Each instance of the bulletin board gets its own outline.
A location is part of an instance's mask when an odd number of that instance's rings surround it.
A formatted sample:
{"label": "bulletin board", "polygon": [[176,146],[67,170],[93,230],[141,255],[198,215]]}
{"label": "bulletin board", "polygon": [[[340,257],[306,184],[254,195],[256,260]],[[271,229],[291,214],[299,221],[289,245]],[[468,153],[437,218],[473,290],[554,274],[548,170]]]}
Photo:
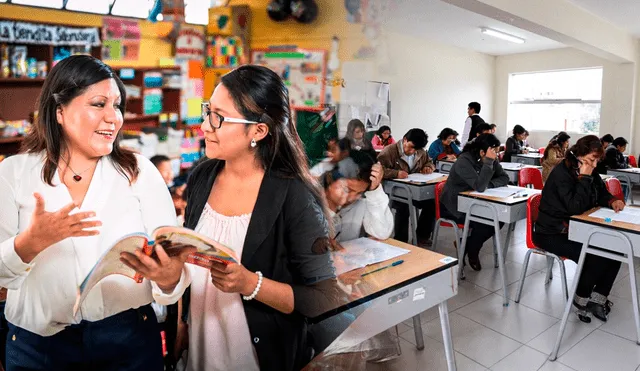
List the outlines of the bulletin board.
{"label": "bulletin board", "polygon": [[321,108],[325,102],[325,79],[327,68],[327,50],[321,50],[301,49],[286,51],[276,51],[265,49],[254,49],[251,56],[252,63],[264,66],[271,69],[281,76],[288,88],[291,105],[294,108]]}

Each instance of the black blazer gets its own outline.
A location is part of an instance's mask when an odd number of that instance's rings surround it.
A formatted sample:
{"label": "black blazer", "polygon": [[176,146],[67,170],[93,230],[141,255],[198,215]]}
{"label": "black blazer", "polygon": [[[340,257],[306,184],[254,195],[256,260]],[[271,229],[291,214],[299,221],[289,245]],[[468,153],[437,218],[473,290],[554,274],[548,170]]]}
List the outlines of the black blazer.
{"label": "black blazer", "polygon": [[[256,300],[243,301],[252,343],[257,353],[260,370],[299,370],[310,361],[311,351],[307,344],[306,314],[314,312],[316,307],[335,299],[331,291],[334,287],[334,269],[329,251],[328,224],[321,208],[311,192],[302,181],[267,172],[263,179],[249,225],[240,262],[250,271],[261,271],[266,278],[291,285],[293,289],[295,308],[293,314],[284,314]],[[185,213],[185,228],[194,229],[197,225],[217,175],[224,166],[224,161],[206,160],[194,170],[187,183],[188,201]],[[210,349],[214,353],[218,350]]]}
{"label": "black blazer", "polygon": [[511,162],[512,156],[523,153],[523,149],[521,145],[521,142],[516,139],[515,136],[510,136],[507,140],[505,144],[505,149],[502,162]]}
{"label": "black blazer", "polygon": [[478,115],[472,115],[471,117],[470,115],[471,121],[471,126],[469,136],[469,140],[471,140],[475,138],[478,132],[477,129],[480,124],[484,124],[486,122]]}

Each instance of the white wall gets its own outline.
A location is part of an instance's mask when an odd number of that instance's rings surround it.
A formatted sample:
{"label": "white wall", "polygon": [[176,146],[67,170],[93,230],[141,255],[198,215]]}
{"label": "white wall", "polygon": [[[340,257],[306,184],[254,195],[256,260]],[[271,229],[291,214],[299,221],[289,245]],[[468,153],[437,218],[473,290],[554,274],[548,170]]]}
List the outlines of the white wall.
{"label": "white wall", "polygon": [[[603,78],[600,134],[611,133],[614,137],[621,136],[631,139],[634,116],[634,93],[635,67],[633,63],[618,64],[572,48],[552,50],[496,57],[495,107],[495,121],[498,126],[498,134],[501,139],[505,139],[512,128],[516,123],[508,122],[508,86],[510,74],[515,73],[595,67],[603,67]],[[562,128],[552,132],[534,132],[535,128],[527,128],[531,133],[529,140],[534,146],[539,147],[545,146],[549,139]],[[572,136],[572,141],[580,137],[576,132]]]}
{"label": "white wall", "polygon": [[[391,108],[391,126],[394,137],[400,138],[411,128],[421,128],[427,131],[431,143],[443,128],[450,127],[461,133],[467,116],[467,104],[472,101],[479,101],[482,106],[481,116],[488,122],[493,122],[495,67],[495,57],[451,46],[440,44],[431,40],[395,33],[388,33],[387,40],[386,58],[381,58],[373,63],[373,68],[367,68],[368,63],[358,62],[362,68],[355,68],[356,71],[349,72],[342,69],[347,86],[354,79],[367,79],[390,82]],[[340,124],[341,130],[346,130],[347,119],[343,119],[349,114],[348,107],[341,105]],[[388,71],[377,67],[390,61],[392,69]]]}

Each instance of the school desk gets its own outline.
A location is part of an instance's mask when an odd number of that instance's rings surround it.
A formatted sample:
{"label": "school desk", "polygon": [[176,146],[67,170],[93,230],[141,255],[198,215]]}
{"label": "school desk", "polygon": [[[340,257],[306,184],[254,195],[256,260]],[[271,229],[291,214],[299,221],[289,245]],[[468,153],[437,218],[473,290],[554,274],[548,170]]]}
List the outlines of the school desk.
{"label": "school desk", "polygon": [[509,183],[515,185],[519,185],[519,173],[522,169],[527,168],[533,168],[537,169],[542,173],[542,167],[540,166],[527,165],[520,163],[516,163],[513,162],[509,163],[501,163],[503,169],[509,178]]}
{"label": "school desk", "polygon": [[513,155],[512,158],[511,162],[514,163],[519,163],[528,165],[539,166],[541,165],[541,160],[543,156],[543,155],[536,153],[530,153],[526,154],[521,154]]}
{"label": "school desk", "polygon": [[[494,266],[499,269],[503,290],[503,305],[508,306],[508,300],[506,278],[506,272],[504,266],[504,258],[507,252],[511,237],[517,221],[526,219],[527,207],[527,201],[529,197],[535,194],[539,194],[540,190],[518,187],[510,187],[518,190],[521,194],[517,197],[512,196],[503,198],[476,194],[471,191],[462,192],[458,196],[458,211],[466,214],[466,218],[463,233],[463,238],[459,248],[458,256],[464,256],[467,238],[470,230],[470,221],[473,221],[495,227],[495,234],[493,238],[494,244]],[[500,231],[499,222],[505,223],[507,228],[507,233],[503,248],[500,239]],[[464,280],[464,273],[462,267],[460,270],[460,278]]]}
{"label": "school desk", "polygon": [[383,188],[385,192],[390,195],[393,188],[396,187],[405,187],[410,190],[413,201],[423,201],[433,199],[435,198],[435,185],[448,179],[446,175],[439,178],[426,182],[409,182],[394,180],[387,180],[383,181]]}
{"label": "school desk", "polygon": [[[578,216],[571,217],[569,225],[569,239],[583,244],[572,285],[568,293],[570,299],[566,304],[555,345],[549,358],[553,361],[557,358],[560,345],[572,307],[572,303],[584,262],[586,254],[593,254],[622,262],[629,265],[629,274],[632,296],[632,303],[636,327],[637,344],[640,345],[640,311],[638,305],[638,294],[636,284],[636,273],[634,265],[634,256],[640,257],[640,224],[636,224],[614,221],[605,221],[604,219],[588,216],[601,208],[594,208]],[[614,315],[619,314],[619,311],[614,311]]]}
{"label": "school desk", "polygon": [[441,173],[445,174],[449,174],[453,165],[456,161],[442,160],[438,160],[436,164],[436,170]]}
{"label": "school desk", "polygon": [[[448,317],[447,300],[456,295],[458,290],[457,272],[458,268],[457,259],[391,239],[382,242],[398,247],[410,250],[408,254],[363,268],[341,274],[338,278],[341,297],[330,307],[318,308],[318,312],[308,316],[310,323],[316,323],[356,307],[364,305],[364,310],[335,341],[313,360],[304,370],[310,370],[332,355],[339,353],[339,349],[354,346],[406,320],[413,318],[414,331],[418,350],[425,349],[420,318],[420,313],[432,307],[438,305],[446,358],[449,371],[455,371],[456,367]],[[361,277],[361,275],[387,265],[398,260],[404,260],[402,264]]]}

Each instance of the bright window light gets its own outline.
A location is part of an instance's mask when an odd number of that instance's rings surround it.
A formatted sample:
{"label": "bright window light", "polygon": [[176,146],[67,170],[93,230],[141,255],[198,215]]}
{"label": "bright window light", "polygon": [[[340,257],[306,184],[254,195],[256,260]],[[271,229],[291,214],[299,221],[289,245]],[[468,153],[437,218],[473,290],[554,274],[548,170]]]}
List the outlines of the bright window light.
{"label": "bright window light", "polygon": [[185,0],[185,23],[207,25],[208,23],[208,12],[210,1],[208,0]]}
{"label": "bright window light", "polygon": [[154,0],[117,0],[114,5],[112,9],[112,15],[116,16],[120,16],[142,18],[147,18],[152,7],[154,3]]}
{"label": "bright window light", "polygon": [[25,5],[36,6],[50,8],[54,8],[61,9],[63,4],[63,0],[13,0],[11,4]]}
{"label": "bright window light", "polygon": [[66,7],[67,10],[75,11],[79,11],[100,14],[108,14],[109,10],[109,7],[113,0],[94,0],[90,1],[82,0],[68,0]]}
{"label": "bright window light", "polygon": [[509,129],[518,124],[530,130],[536,131],[566,131],[593,134],[599,134],[602,88],[602,68],[515,74],[510,76],[509,85],[509,104],[507,121]]}

